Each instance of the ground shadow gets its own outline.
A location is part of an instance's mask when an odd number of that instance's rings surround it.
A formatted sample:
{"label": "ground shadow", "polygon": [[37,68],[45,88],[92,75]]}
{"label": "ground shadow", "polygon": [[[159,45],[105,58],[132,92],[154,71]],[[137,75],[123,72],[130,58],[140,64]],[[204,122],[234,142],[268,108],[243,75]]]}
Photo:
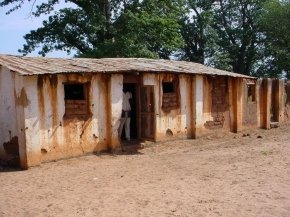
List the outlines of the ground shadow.
{"label": "ground shadow", "polygon": [[5,172],[13,172],[22,171],[22,169],[18,166],[14,166],[8,165],[4,163],[1,163],[0,161],[0,173]]}

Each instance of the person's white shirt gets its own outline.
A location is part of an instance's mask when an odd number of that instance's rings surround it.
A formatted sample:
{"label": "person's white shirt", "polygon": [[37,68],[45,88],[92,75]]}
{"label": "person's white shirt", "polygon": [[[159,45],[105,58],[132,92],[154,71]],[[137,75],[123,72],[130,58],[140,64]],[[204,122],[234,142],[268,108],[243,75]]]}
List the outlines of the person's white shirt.
{"label": "person's white shirt", "polygon": [[132,98],[132,94],[133,93],[129,92],[124,93],[123,91],[123,100],[122,109],[125,111],[131,111],[131,108],[129,100]]}

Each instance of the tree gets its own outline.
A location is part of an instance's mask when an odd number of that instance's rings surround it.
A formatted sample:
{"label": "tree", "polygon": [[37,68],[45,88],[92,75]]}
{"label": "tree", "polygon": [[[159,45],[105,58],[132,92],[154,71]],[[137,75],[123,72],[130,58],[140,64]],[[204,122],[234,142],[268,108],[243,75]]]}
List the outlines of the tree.
{"label": "tree", "polygon": [[[43,26],[25,35],[26,43],[20,51],[25,55],[40,48],[39,54],[44,55],[53,50],[77,51],[77,56],[84,57],[140,57],[169,59],[175,56],[179,59],[203,63],[218,68],[228,70],[247,75],[270,76],[279,76],[284,72],[290,77],[289,69],[290,65],[290,5],[289,0],[66,0],[70,3],[74,3],[75,7],[67,7],[56,11],[55,7],[61,0],[47,0],[43,3],[36,5],[31,15],[37,17],[43,14],[49,14],[48,19],[43,22]],[[12,7],[7,13],[13,12],[27,2],[23,0],[0,0],[0,7]],[[32,2],[36,4],[36,0],[26,0]]]}
{"label": "tree", "polygon": [[181,33],[183,37],[184,43],[183,51],[180,58],[183,60],[198,62],[204,64],[207,54],[210,54],[212,50],[213,44],[215,38],[211,27],[213,15],[212,7],[213,7],[214,0],[188,0],[186,3],[187,13],[182,17],[181,22],[182,24]]}
{"label": "tree", "polygon": [[260,27],[265,36],[265,43],[264,64],[260,65],[257,71],[257,75],[261,75],[273,77],[278,77],[286,74],[287,78],[290,78],[290,1],[288,0],[281,1],[277,0],[269,0],[264,6],[264,10],[262,16],[260,20]]}
{"label": "tree", "polygon": [[216,41],[218,48],[215,55],[220,55],[225,57],[229,60],[221,68],[227,68],[230,66],[234,72],[249,75],[253,72],[254,68],[253,67],[255,62],[257,62],[261,58],[259,50],[262,45],[261,36],[258,26],[258,20],[262,12],[262,7],[264,0],[219,0],[215,2],[214,13],[214,22],[213,27],[216,31],[218,36]]}
{"label": "tree", "polygon": [[185,44],[182,54],[182,59],[204,63],[217,68],[228,70],[243,74],[250,75],[256,70],[255,65],[261,58],[263,54],[261,50],[263,46],[262,34],[259,30],[259,25],[258,20],[261,15],[263,3],[267,0],[188,0],[187,3],[190,12],[187,17],[183,18],[182,33]]}
{"label": "tree", "polygon": [[[135,57],[168,58],[177,49],[182,46],[181,36],[179,32],[180,26],[178,22],[178,18],[182,12],[180,9],[182,4],[182,0],[165,0],[161,1],[155,0],[146,0],[142,1],[134,0],[68,0],[68,2],[75,4],[76,8],[67,7],[56,11],[54,9],[55,5],[59,3],[59,0],[47,0],[47,2],[37,5],[32,15],[37,17],[43,14],[51,14],[48,19],[43,22],[43,26],[37,29],[32,31],[24,36],[26,43],[20,51],[25,55],[41,47],[39,53],[44,56],[49,52],[53,50],[64,50],[68,52],[72,50],[77,50],[77,55],[85,57]],[[26,2],[22,0],[4,0],[0,2],[0,7],[4,7],[9,5],[13,6],[9,13],[17,9]]]}

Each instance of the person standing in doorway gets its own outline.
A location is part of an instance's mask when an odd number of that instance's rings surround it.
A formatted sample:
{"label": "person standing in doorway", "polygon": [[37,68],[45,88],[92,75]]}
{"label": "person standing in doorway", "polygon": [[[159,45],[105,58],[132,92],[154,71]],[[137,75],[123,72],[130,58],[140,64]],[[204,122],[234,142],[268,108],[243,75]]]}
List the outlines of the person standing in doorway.
{"label": "person standing in doorway", "polygon": [[132,99],[132,93],[128,91],[125,94],[123,91],[123,96],[122,111],[122,115],[120,121],[119,133],[120,139],[122,134],[124,125],[125,125],[125,136],[126,140],[130,141],[130,126],[131,114],[131,110],[130,99]]}

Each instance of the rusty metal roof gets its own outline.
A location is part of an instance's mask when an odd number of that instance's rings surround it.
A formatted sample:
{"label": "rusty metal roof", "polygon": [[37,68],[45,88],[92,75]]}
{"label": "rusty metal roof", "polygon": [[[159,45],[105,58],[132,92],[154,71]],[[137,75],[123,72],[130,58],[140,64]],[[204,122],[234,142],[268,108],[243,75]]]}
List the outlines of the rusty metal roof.
{"label": "rusty metal roof", "polygon": [[105,58],[101,59],[85,58],[56,58],[34,57],[27,57],[8,55],[0,55],[0,65],[4,66],[24,76],[31,75],[49,74],[72,73],[122,73],[145,72],[155,73],[166,72],[175,73],[215,75],[219,75],[236,77],[253,78],[245,75],[220,70],[200,64],[196,63],[183,61],[163,60],[139,58]]}

